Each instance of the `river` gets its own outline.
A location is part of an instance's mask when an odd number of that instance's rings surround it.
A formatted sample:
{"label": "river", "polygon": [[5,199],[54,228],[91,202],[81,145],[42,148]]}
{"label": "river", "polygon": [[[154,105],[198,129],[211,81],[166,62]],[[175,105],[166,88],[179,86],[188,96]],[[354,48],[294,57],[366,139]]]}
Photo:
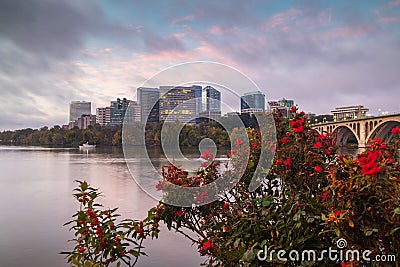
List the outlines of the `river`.
{"label": "river", "polygon": [[[14,267],[29,266],[68,266],[65,259],[65,255],[58,254],[69,249],[73,245],[66,242],[74,235],[63,224],[71,219],[71,215],[75,213],[79,206],[72,196],[72,191],[76,186],[75,180],[86,180],[93,186],[101,189],[104,196],[101,201],[106,208],[119,207],[119,212],[123,218],[143,219],[149,209],[158,203],[139,188],[131,176],[126,165],[121,149],[111,148],[98,148],[94,151],[88,153],[74,149],[62,149],[31,147],[14,147],[0,146],[0,181],[1,195],[0,208],[1,212],[0,221],[0,266]],[[200,257],[195,246],[188,240],[176,233],[168,231],[162,224],[159,240],[148,240],[144,241],[145,251],[149,256],[141,257],[137,266],[151,267],[164,266],[186,267],[199,266],[205,259]],[[164,163],[160,159],[160,165]],[[138,167],[141,161],[137,161]]]}
{"label": "river", "polygon": [[[74,236],[63,224],[71,219],[71,215],[75,213],[79,206],[72,196],[72,191],[77,185],[76,180],[85,180],[95,187],[100,188],[104,196],[101,201],[106,208],[119,207],[119,212],[123,218],[143,219],[147,214],[147,210],[156,205],[156,201],[143,192],[134,181],[128,169],[121,149],[115,148],[98,148],[94,151],[87,152],[76,149],[65,149],[30,147],[18,147],[0,146],[0,181],[1,195],[0,208],[1,212],[0,221],[0,266],[14,267],[27,266],[68,266],[64,255],[58,254],[69,249],[73,246],[66,241]],[[170,232],[161,223],[161,231],[159,239],[144,241],[145,251],[149,256],[141,257],[137,266],[149,267],[166,266],[184,267],[199,266],[205,259],[200,257],[195,246],[188,240],[176,233]],[[132,161],[138,167],[132,166],[137,175],[141,175],[144,171],[140,159]],[[152,158],[159,168],[167,162],[161,156],[159,160]],[[355,154],[361,150],[350,150],[342,149],[341,153]],[[196,157],[192,152],[184,155]],[[154,150],[153,156],[160,152]]]}

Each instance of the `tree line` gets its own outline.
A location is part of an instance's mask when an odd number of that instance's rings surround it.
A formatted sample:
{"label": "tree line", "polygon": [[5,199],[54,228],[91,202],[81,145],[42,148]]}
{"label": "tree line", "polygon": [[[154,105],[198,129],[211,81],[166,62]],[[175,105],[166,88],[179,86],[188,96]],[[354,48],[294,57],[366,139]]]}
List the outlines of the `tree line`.
{"label": "tree line", "polygon": [[[72,129],[65,129],[57,125],[50,128],[46,126],[39,129],[35,129],[29,128],[11,131],[6,131],[0,132],[0,145],[39,146],[68,147],[76,147],[84,143],[95,144],[98,146],[122,146],[122,126],[101,126],[97,124],[86,129],[80,129],[76,127]],[[197,125],[186,124],[182,125],[178,122],[170,123],[166,125],[162,122],[150,123],[146,124],[144,138],[146,145],[152,145],[156,146],[161,144],[161,138],[162,132],[166,133],[176,129],[182,129],[179,133],[179,142],[181,147],[191,147],[198,146],[201,140],[207,137],[213,140],[217,146],[230,146],[230,141],[229,134],[235,135],[235,128],[239,128],[238,121],[231,118],[222,118],[220,123],[212,121],[208,122],[204,122]],[[142,125],[138,123],[129,127],[133,131],[125,131],[125,137],[131,144],[139,144],[143,137],[143,132]],[[246,127],[257,128],[257,122],[254,116],[247,114],[242,114],[239,121]]]}

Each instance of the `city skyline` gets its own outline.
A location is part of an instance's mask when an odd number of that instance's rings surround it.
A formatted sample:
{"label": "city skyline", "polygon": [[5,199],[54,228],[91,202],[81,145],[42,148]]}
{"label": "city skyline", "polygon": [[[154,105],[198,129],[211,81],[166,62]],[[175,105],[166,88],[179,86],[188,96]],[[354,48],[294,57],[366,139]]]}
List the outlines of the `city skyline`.
{"label": "city skyline", "polygon": [[296,100],[301,109],[318,114],[329,114],[333,108],[342,106],[363,105],[369,108],[371,114],[377,114],[379,110],[391,112],[400,111],[400,104],[397,99],[400,83],[398,72],[400,68],[400,1],[332,1],[316,2],[306,1],[252,2],[230,1],[168,1],[162,2],[142,1],[122,2],[117,5],[107,1],[66,1],[48,2],[35,1],[3,1],[0,6],[0,85],[2,96],[0,111],[3,116],[0,122],[0,131],[9,129],[32,128],[63,123],[67,117],[65,113],[71,100],[90,100],[93,106],[101,107],[117,96],[125,96],[130,99],[135,99],[135,90],[151,77],[166,68],[190,61],[213,61],[231,66],[242,72],[257,84],[268,100],[286,97]]}

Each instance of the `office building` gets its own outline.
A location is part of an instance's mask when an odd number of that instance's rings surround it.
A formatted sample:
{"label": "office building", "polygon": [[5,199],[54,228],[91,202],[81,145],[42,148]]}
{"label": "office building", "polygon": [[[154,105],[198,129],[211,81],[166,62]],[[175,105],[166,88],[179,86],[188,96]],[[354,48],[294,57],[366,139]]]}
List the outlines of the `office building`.
{"label": "office building", "polygon": [[188,122],[195,123],[195,121],[190,121],[199,116],[199,114],[202,110],[202,86],[191,85],[193,86],[175,86],[177,87],[169,86],[160,86],[159,116],[160,121],[175,121]]}
{"label": "office building", "polygon": [[125,119],[128,122],[140,122],[141,120],[141,108],[137,101],[130,101],[128,108],[126,112]]}
{"label": "office building", "polygon": [[241,97],[241,113],[250,113],[261,112],[265,112],[265,96],[262,92],[256,91],[255,92],[251,92],[247,93],[242,96]]}
{"label": "office building", "polygon": [[333,120],[335,121],[339,121],[355,119],[365,118],[366,114],[369,110],[368,108],[364,108],[364,106],[362,105],[358,105],[356,106],[352,106],[335,108],[335,110],[330,111],[333,115]]}
{"label": "office building", "polygon": [[96,111],[96,123],[100,124],[102,126],[107,126],[110,122],[110,116],[111,108],[109,107],[104,107],[102,108],[97,108]]}
{"label": "office building", "polygon": [[221,111],[221,95],[220,91],[216,90],[216,89],[210,86],[207,86],[202,89],[202,111]]}
{"label": "office building", "polygon": [[86,129],[90,127],[88,126],[94,126],[96,123],[96,115],[92,115],[90,114],[88,115],[84,114],[75,122],[77,122],[76,126],[80,129]]}
{"label": "office building", "polygon": [[200,113],[199,111],[199,118],[197,121],[198,123],[205,122],[209,122],[210,119],[216,121],[218,121],[221,117],[221,95],[220,91],[219,91],[214,88],[210,86],[207,86],[202,89],[202,109]]}
{"label": "office building", "polygon": [[[112,126],[121,125],[125,122],[129,123],[133,121],[132,109],[129,109],[129,111],[127,114],[128,107],[130,103],[131,100],[127,100],[126,98],[120,99],[118,97],[116,101],[111,101],[110,110],[110,121],[109,125]],[[127,115],[126,119],[125,115]]]}
{"label": "office building", "polygon": [[90,115],[91,113],[91,102],[81,101],[73,101],[71,102],[70,103],[70,108],[69,121],[70,123],[75,121],[83,115]]}
{"label": "office building", "polygon": [[157,88],[150,88],[141,87],[137,88],[137,103],[140,107],[140,120],[142,124],[144,124],[148,122],[158,122],[159,120],[159,106],[160,90]]}
{"label": "office building", "polygon": [[290,118],[291,116],[290,109],[295,106],[294,100],[290,100],[283,98],[283,99],[275,101],[272,101],[268,102],[269,106],[269,107],[273,112],[277,113],[279,112],[283,118]]}

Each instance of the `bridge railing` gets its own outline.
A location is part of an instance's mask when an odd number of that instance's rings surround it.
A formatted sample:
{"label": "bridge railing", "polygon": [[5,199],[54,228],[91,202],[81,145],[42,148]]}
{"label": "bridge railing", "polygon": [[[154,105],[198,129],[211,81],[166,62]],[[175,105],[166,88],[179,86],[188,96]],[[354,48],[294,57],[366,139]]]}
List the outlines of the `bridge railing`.
{"label": "bridge railing", "polygon": [[388,112],[387,114],[381,115],[373,115],[362,118],[353,119],[349,119],[337,121],[332,121],[320,122],[314,123],[310,122],[310,126],[318,126],[327,124],[336,123],[349,122],[362,120],[367,119],[371,119],[385,117],[395,115],[400,115],[400,112]]}

